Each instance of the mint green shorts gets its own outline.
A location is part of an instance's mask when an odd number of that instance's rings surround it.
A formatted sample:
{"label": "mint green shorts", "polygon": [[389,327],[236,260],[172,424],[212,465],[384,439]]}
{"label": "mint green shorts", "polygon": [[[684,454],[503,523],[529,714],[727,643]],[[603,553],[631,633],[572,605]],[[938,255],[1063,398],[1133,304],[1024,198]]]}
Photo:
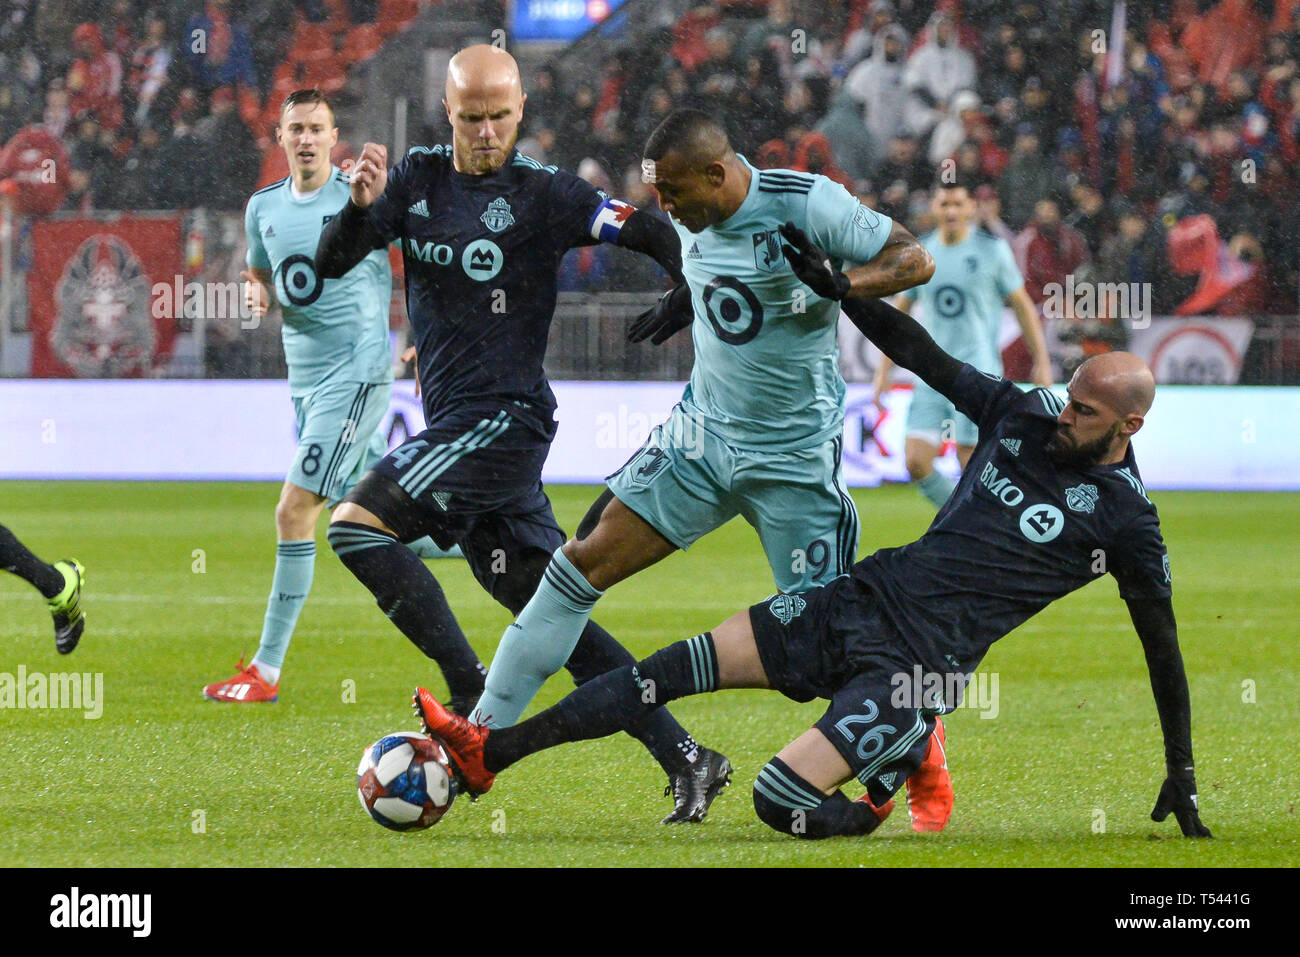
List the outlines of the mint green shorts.
{"label": "mint green shorts", "polygon": [[300,441],[287,480],[297,486],[325,498],[331,506],[337,503],[387,451],[386,437],[379,431],[391,398],[391,383],[346,382],[324,386],[305,396],[293,397]]}
{"label": "mint green shorts", "polygon": [[739,514],[757,531],[780,592],[806,591],[848,573],[856,555],[860,527],[855,507],[843,484],[841,435],[813,447],[792,451],[767,451],[735,448],[693,422],[678,405],[666,422],[656,427],[640,450],[617,472],[606,479],[610,491],[675,546],[684,549]]}

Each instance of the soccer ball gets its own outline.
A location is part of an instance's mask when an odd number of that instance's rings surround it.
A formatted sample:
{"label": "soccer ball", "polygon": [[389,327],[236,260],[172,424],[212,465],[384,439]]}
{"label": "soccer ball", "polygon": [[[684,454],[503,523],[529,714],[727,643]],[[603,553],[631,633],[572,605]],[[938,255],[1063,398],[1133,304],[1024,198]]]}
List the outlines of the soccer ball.
{"label": "soccer ball", "polygon": [[458,791],[446,751],[439,740],[417,732],[399,732],[385,736],[364,751],[357,773],[358,796],[363,807],[373,820],[390,829],[402,831],[428,828],[437,822],[450,807]]}

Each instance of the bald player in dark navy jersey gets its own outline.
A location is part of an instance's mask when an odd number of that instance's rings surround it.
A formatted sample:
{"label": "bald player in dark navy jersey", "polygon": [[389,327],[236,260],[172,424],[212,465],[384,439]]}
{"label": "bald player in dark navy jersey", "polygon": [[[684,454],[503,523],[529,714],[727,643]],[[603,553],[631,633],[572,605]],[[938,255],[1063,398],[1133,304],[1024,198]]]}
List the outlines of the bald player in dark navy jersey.
{"label": "bald player in dark navy jersey", "polygon": [[[652,256],[680,283],[680,243],[667,222],[606,195],[570,173],[537,162],[513,148],[525,101],[516,64],[508,52],[483,44],[462,50],[449,62],[445,105],[454,134],[451,146],[412,149],[389,173],[384,147],[366,143],[355,169],[350,200],[323,231],[315,260],[319,276],[341,277],[371,251],[397,242],[404,257],[408,312],[415,338],[427,428],[385,457],[357,484],[334,513],[328,536],[335,553],[376,598],[383,612],[444,672],[454,710],[467,714],[483,690],[485,671],[458,626],[441,589],[426,566],[400,545],[428,534],[443,548],[459,544],[476,579],[516,616],[536,589],[553,552],[566,540],[542,489],[540,473],[556,429],[556,403],[542,366],[556,299],[558,265],[569,248],[605,241]],[[731,774],[726,757],[700,746],[665,710],[628,730],[644,743],[667,773],[676,806],[665,822],[700,821]],[[635,660],[609,634],[593,623],[565,664],[579,684]]]}
{"label": "bald player in dark navy jersey", "polygon": [[[1189,696],[1171,601],[1171,574],[1156,511],[1144,490],[1129,440],[1141,427],[1154,395],[1154,379],[1139,358],[1123,352],[1094,357],[1076,371],[1065,403],[1043,388],[1023,393],[1014,383],[977,370],[942,351],[915,320],[884,302],[847,296],[841,304],[852,321],[895,363],[912,371],[978,425],[979,441],[957,487],[922,538],[908,545],[878,551],[823,588],[767,599],[709,631],[591,682],[557,705],[512,728],[488,730],[453,715],[417,689],[417,710],[429,730],[444,739],[472,789],[490,788],[496,773],[528,754],[556,744],[610,734],[677,697],[727,688],[772,688],[799,702],[824,697],[831,705],[815,725],[776,755],[759,773],[752,792],[758,817],[778,831],[809,838],[871,833],[892,809],[892,794],[920,764],[936,716],[956,708],[960,691],[991,645],[1047,605],[1107,572],[1116,579],[1143,647],[1164,739],[1166,776],[1151,817],[1160,822],[1173,812],[1185,836],[1210,837],[1199,817],[1192,757]],[[846,285],[823,251],[787,223],[785,253],[798,277],[820,295],[840,298]],[[855,776],[868,790],[853,802],[838,789]],[[896,693],[917,674],[926,676],[913,696]]]}

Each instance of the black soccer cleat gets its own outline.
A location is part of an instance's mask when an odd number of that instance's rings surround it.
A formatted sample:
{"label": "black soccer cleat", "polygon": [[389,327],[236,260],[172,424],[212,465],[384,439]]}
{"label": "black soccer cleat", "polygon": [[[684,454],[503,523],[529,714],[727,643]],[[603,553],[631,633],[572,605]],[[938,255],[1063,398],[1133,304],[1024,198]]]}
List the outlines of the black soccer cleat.
{"label": "black soccer cleat", "polygon": [[671,776],[663,794],[674,796],[675,808],[661,823],[703,822],[714,799],[731,782],[732,768],[728,759],[720,753],[709,749],[701,749],[696,761],[683,771]]}
{"label": "black soccer cleat", "polygon": [[55,629],[56,649],[61,654],[68,654],[76,648],[84,628],[84,615],[80,606],[80,597],[85,574],[84,566],[74,559],[64,559],[55,562],[53,566],[65,577],[65,588],[47,602],[52,616]]}

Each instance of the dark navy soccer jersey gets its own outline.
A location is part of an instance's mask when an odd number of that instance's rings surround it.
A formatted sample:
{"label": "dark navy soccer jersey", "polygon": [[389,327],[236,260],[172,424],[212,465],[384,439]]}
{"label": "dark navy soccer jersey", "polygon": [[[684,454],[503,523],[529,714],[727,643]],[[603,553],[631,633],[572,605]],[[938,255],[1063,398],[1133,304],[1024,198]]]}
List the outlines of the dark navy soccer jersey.
{"label": "dark navy soccer jersey", "polygon": [[955,490],[922,538],[903,547],[879,550],[856,565],[851,574],[877,596],[898,637],[935,669],[974,670],[989,646],[1053,601],[1106,573],[1114,576],[1124,599],[1168,597],[1172,592],[1169,565],[1155,507],[1147,497],[1130,446],[1122,463],[1079,470],[1061,469],[1050,460],[1044,447],[1054,432],[1063,401],[1044,388],[1022,393],[1012,382],[985,374],[966,364],[947,397],[979,427],[979,440]]}
{"label": "dark navy soccer jersey", "polygon": [[512,150],[501,169],[477,177],[455,171],[451,146],[415,147],[390,172],[384,193],[370,206],[369,221],[386,242],[398,242],[404,256],[407,309],[415,339],[427,420],[432,423],[447,409],[469,403],[497,403],[549,440],[554,436],[555,399],[542,369],[548,334],[556,301],[558,264],[568,249],[597,242],[592,222],[607,197],[580,178]]}

